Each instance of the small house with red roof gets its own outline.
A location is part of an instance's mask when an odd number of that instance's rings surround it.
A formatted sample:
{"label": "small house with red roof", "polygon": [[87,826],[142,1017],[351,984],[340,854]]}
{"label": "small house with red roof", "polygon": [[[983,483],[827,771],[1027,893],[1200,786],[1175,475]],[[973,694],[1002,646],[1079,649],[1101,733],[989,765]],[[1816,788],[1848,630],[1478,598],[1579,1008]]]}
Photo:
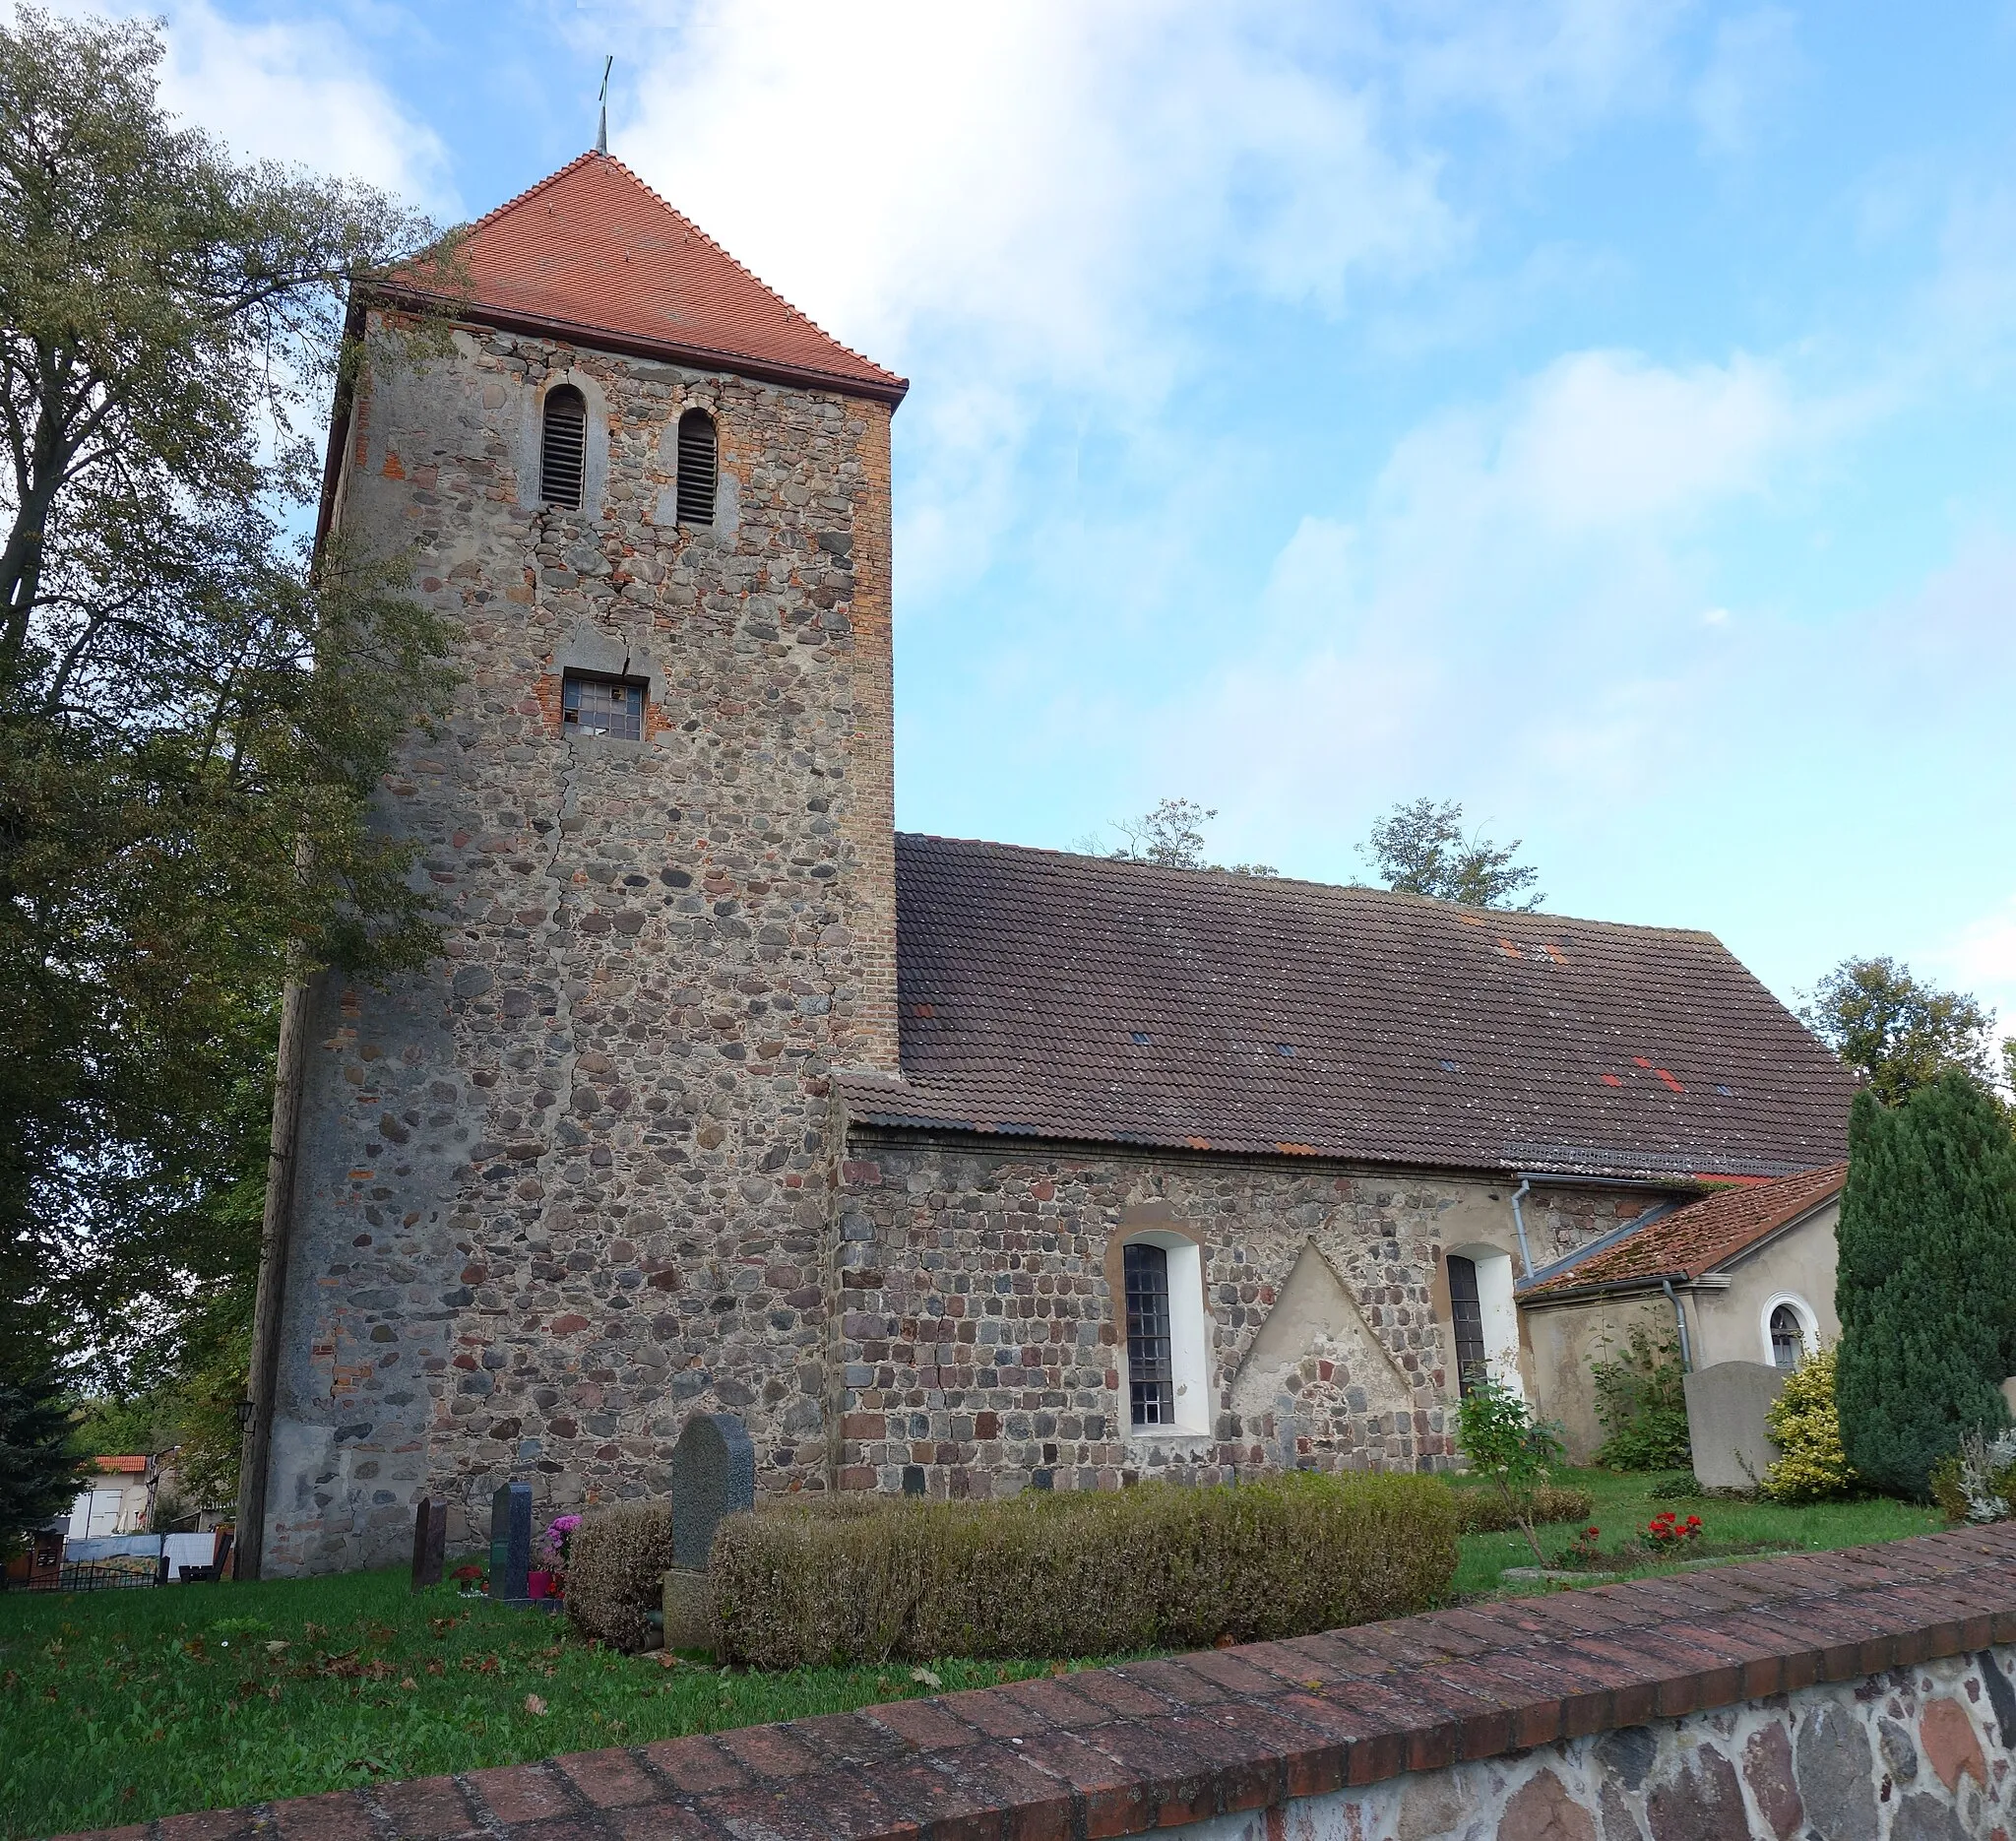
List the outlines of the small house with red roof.
{"label": "small house with red roof", "polygon": [[328,449],[321,537],[410,564],[412,594],[454,625],[452,708],[402,743],[377,815],[439,904],[440,957],[385,989],[324,974],[287,996],[239,1531],[241,1576],[389,1563],[409,1543],[416,1497],[448,1496],[452,1545],[478,1545],[494,1487],[523,1479],[554,1509],[664,1489],[673,1443],[694,1412],[735,1413],[749,1429],[766,1494],[873,1491],[950,1497],[1319,1469],[1449,1466],[1459,1392],[1480,1370],[1543,1399],[1553,1383],[1521,1325],[1560,1320],[1517,1291],[1583,1249],[1682,1215],[1707,1184],[1797,1177],[1843,1158],[1851,1079],[1720,942],[1702,931],[1469,909],[1382,891],[1166,868],[895,829],[890,433],[907,381],[822,331],[615,159],[588,154],[471,225],[450,274],[415,265],[359,293]]}
{"label": "small house with red roof", "polygon": [[1772,1180],[1720,1188],[1693,1202],[1661,1207],[1542,1269],[1516,1289],[1531,1371],[1545,1410],[1563,1424],[1572,1461],[1587,1461],[1603,1440],[1592,1379],[1593,1362],[1614,1358],[1641,1325],[1655,1347],[1667,1346],[1691,1372],[1737,1362],[1788,1371],[1840,1334],[1835,1308],[1836,1236],[1847,1166],[1839,1163]]}

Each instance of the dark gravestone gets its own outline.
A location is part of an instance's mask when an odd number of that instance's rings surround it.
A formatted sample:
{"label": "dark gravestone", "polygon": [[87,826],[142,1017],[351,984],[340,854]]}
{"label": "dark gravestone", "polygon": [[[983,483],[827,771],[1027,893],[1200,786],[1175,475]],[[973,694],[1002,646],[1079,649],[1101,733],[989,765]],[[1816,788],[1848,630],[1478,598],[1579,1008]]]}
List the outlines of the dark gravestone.
{"label": "dark gravestone", "polygon": [[729,1414],[696,1414],[688,1422],[670,1458],[674,1558],[677,1566],[695,1571],[705,1570],[719,1524],[725,1516],[754,1508],[754,1446],[738,1419]]}
{"label": "dark gravestone", "polygon": [[532,1492],[529,1484],[512,1482],[499,1487],[492,1495],[489,1594],[494,1603],[530,1603],[527,1584],[532,1545]]}
{"label": "dark gravestone", "polygon": [[443,1582],[448,1504],[443,1497],[421,1497],[416,1506],[410,1583],[410,1590],[417,1591]]}

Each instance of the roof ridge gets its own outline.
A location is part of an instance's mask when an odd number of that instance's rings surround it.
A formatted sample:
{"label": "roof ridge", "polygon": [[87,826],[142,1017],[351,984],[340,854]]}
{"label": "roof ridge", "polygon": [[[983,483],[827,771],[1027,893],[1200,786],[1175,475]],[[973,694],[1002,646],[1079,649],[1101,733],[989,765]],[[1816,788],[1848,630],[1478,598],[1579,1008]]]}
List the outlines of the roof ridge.
{"label": "roof ridge", "polygon": [[590,159],[598,158],[594,149],[590,149],[464,226],[465,234],[472,236],[486,224],[534,198]]}
{"label": "roof ridge", "polygon": [[996,853],[1164,876],[1195,877],[1217,875],[1245,887],[1282,890],[1308,889],[1331,895],[1358,895],[1448,915],[1464,923],[1485,928],[1498,925],[1577,925],[1638,935],[1662,935],[1705,941],[1730,954],[1728,946],[1710,929],[1615,920],[1546,912],[1477,908],[1432,897],[1361,883],[1341,883],[1295,876],[1239,876],[1225,868],[1184,868],[1040,846],[1018,845],[991,840],[948,837],[930,833],[898,831],[897,838],[926,844],[951,845]]}
{"label": "roof ridge", "polygon": [[[843,342],[758,275],[616,156],[590,151],[579,159],[603,159],[754,285],[765,291],[787,311],[843,351],[893,382],[908,382],[899,374]],[[560,170],[570,170],[579,160]]]}

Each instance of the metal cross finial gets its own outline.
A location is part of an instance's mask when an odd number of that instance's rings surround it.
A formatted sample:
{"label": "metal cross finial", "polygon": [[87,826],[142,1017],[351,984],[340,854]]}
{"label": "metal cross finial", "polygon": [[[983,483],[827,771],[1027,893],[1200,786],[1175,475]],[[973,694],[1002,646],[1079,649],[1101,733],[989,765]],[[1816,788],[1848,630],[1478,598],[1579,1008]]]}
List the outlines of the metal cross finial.
{"label": "metal cross finial", "polygon": [[613,62],[612,54],[606,58],[599,98],[599,124],[596,150],[598,155],[607,156],[607,93],[609,77]]}

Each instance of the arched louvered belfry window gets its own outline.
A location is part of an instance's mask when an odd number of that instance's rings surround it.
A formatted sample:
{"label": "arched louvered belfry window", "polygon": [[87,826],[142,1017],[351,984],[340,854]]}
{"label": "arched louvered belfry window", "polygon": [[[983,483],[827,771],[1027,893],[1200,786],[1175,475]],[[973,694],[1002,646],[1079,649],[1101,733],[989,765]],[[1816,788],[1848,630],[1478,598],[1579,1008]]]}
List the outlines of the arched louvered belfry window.
{"label": "arched louvered belfry window", "polygon": [[680,416],[677,433],[677,519],[681,525],[712,526],[715,521],[718,472],[718,437],[714,419],[705,410],[690,409]]}
{"label": "arched louvered belfry window", "polygon": [[541,445],[541,499],[549,505],[578,510],[583,503],[586,449],[587,404],[581,389],[564,383],[551,390],[545,397]]}

